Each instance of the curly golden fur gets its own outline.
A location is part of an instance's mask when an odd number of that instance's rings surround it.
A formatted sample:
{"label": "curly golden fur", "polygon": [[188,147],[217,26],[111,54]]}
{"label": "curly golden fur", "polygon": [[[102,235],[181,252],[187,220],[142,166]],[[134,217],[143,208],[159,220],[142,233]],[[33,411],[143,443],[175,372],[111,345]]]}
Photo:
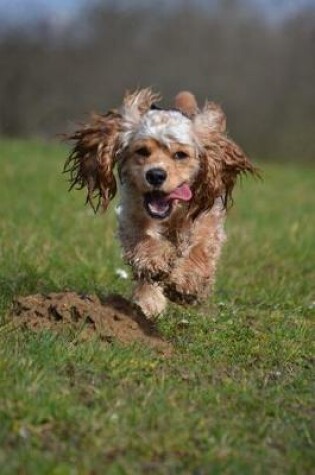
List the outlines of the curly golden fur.
{"label": "curly golden fur", "polygon": [[248,172],[255,175],[255,169],[239,146],[227,136],[225,115],[218,105],[208,101],[200,110],[193,95],[185,90],[176,96],[174,109],[162,109],[156,105],[160,98],[149,89],[126,94],[122,107],[103,115],[93,115],[89,124],[84,125],[67,138],[75,143],[64,168],[69,172],[71,187],[87,188],[87,200],[96,211],[100,203],[106,209],[116,193],[118,183],[113,172],[117,165],[120,192],[119,235],[126,262],[132,266],[135,281],[134,300],[146,315],[153,316],[163,312],[167,299],[180,303],[193,303],[207,296],[214,282],[215,270],[225,236],[223,228],[227,207],[232,199],[232,192],[238,175]]}

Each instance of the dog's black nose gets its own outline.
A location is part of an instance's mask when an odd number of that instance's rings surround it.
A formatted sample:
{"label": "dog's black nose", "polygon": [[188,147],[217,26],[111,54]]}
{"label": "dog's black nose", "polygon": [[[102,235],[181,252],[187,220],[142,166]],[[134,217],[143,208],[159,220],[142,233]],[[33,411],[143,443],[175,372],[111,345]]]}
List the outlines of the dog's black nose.
{"label": "dog's black nose", "polygon": [[167,175],[166,171],[160,168],[151,168],[151,169],[147,171],[145,176],[148,183],[154,186],[160,186],[165,180],[167,176]]}

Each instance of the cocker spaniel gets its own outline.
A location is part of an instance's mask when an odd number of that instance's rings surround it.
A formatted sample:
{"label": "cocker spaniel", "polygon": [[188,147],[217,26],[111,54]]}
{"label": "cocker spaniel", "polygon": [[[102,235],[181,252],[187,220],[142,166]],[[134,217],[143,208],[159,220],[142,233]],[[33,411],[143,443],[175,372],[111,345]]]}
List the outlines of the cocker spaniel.
{"label": "cocker spaniel", "polygon": [[[219,106],[208,101],[200,110],[194,96],[188,92],[181,92],[176,96],[174,108],[167,109],[156,106],[160,97],[149,89],[126,94],[121,108],[110,111],[104,115],[93,115],[88,123],[67,137],[74,143],[64,169],[70,173],[71,187],[87,188],[87,200],[95,210],[101,205],[106,209],[116,193],[118,181],[120,192],[120,205],[118,209],[119,235],[125,260],[132,268],[135,281],[133,299],[147,316],[152,317],[162,312],[166,306],[167,299],[182,304],[192,304],[207,296],[214,282],[215,270],[225,236],[224,223],[227,208],[232,198],[232,191],[238,175],[246,172],[255,173],[255,169],[239,146],[227,136],[225,115]],[[113,174],[116,166],[117,177]]]}

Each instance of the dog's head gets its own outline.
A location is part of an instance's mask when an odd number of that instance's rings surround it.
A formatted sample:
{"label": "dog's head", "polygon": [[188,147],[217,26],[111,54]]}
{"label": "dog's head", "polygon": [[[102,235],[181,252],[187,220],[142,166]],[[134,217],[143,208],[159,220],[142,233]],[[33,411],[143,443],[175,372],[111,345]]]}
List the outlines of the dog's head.
{"label": "dog's head", "polygon": [[130,193],[130,199],[137,199],[139,207],[152,219],[166,220],[179,206],[186,206],[188,214],[194,215],[211,208],[216,198],[221,197],[225,206],[229,201],[238,173],[255,171],[241,149],[226,136],[225,116],[219,106],[208,102],[200,111],[193,95],[187,92],[180,93],[176,98],[174,109],[162,109],[157,107],[158,97],[148,88],[131,94],[127,93],[121,110],[108,112],[105,116],[94,116],[90,124],[83,127],[69,137],[75,144],[66,164],[66,170],[71,172],[71,186],[88,187],[88,201],[93,205],[93,196],[98,195],[106,209],[116,190],[116,181],[113,168],[117,165],[119,178],[123,187]]}

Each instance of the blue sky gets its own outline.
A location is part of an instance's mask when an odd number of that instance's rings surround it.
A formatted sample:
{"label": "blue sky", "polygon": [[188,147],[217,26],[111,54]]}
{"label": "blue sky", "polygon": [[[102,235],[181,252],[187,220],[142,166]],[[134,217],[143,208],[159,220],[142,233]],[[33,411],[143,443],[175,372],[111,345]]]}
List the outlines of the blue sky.
{"label": "blue sky", "polygon": [[[0,17],[11,22],[17,20],[29,19],[44,15],[70,16],[78,10],[84,3],[92,3],[93,0],[67,0],[0,0]],[[287,13],[293,13],[306,5],[315,7],[315,0],[252,0],[252,2],[257,4],[272,15],[281,15]],[[155,4],[178,2],[178,0],[168,0],[168,2],[164,0],[120,0],[125,6],[129,5],[142,3],[147,5],[150,1]],[[201,2],[204,6],[214,0],[195,0],[195,3]]]}
{"label": "blue sky", "polygon": [[42,14],[70,12],[75,11],[81,5],[85,3],[85,0],[0,0],[0,12],[1,16],[5,17],[16,18],[20,18],[25,15],[28,17],[32,16],[36,16]]}

